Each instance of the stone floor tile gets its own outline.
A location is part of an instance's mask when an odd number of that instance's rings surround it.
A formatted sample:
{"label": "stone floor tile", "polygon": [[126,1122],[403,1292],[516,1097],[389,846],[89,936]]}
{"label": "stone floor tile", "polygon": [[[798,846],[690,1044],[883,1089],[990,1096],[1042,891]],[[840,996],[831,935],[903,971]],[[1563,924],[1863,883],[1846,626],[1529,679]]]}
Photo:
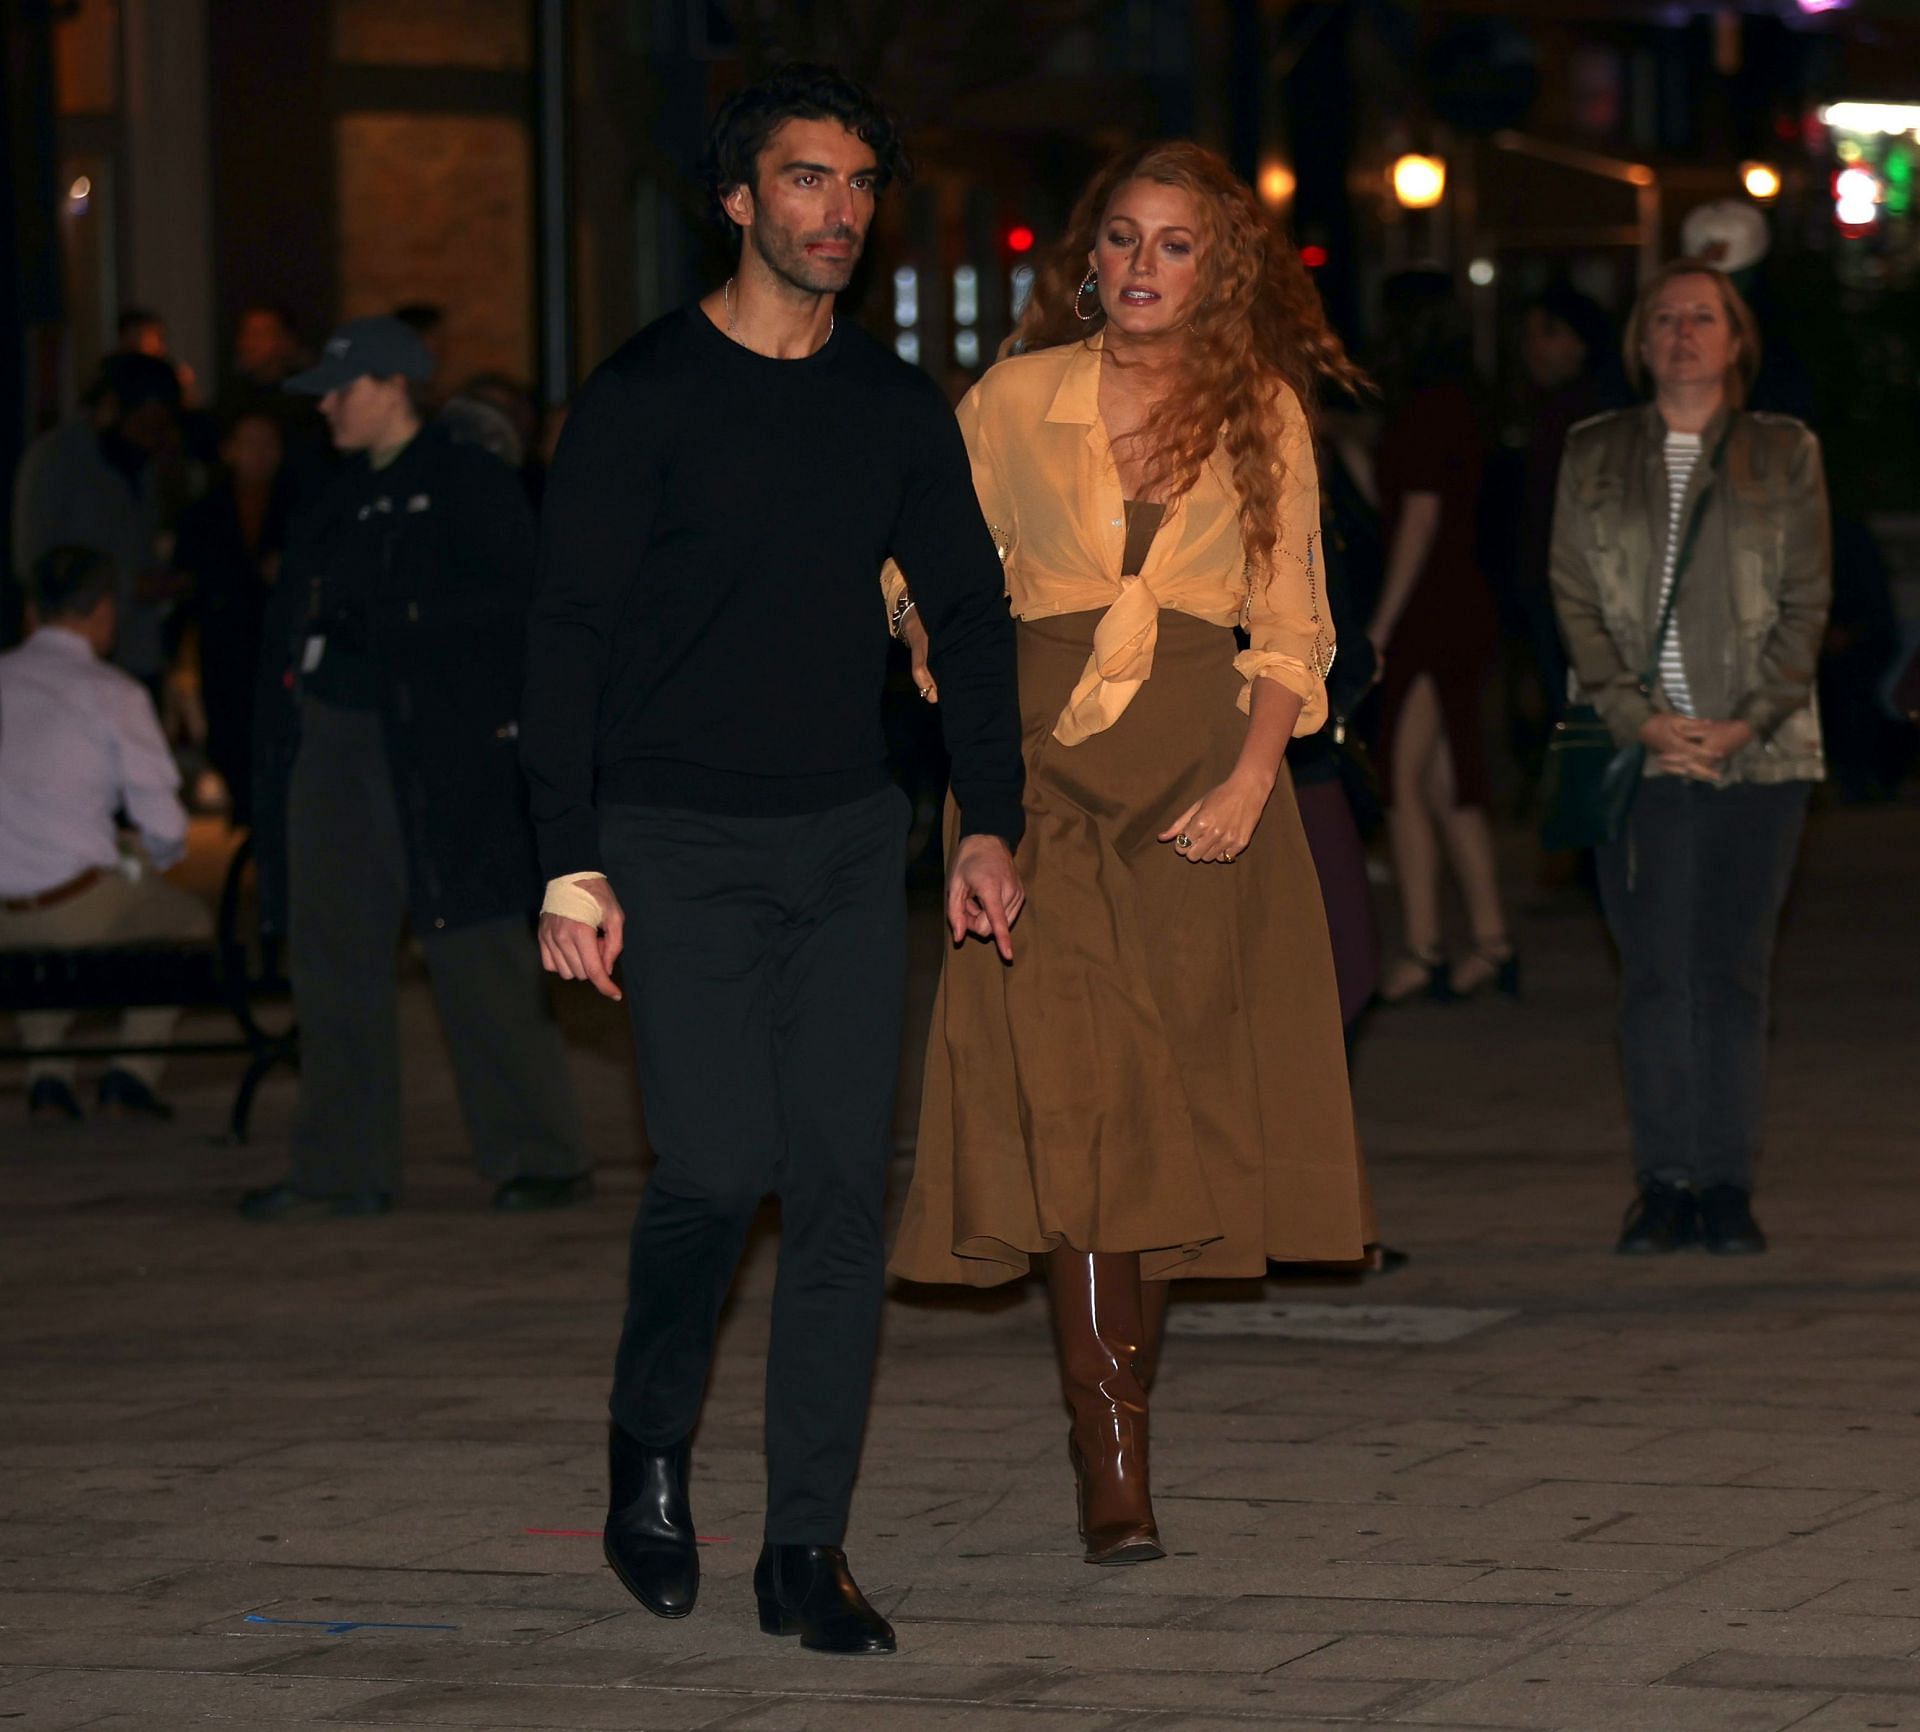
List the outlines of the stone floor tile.
{"label": "stone floor tile", "polygon": [[1320,1715],[1363,1715],[1401,1697],[1410,1687],[1403,1682],[1337,1679],[1289,1678],[1285,1670],[1262,1675],[1162,1672],[1079,1674],[1043,1685],[1034,1694],[1041,1703],[1111,1710],[1151,1708],[1220,1715],[1239,1714],[1260,1719]]}
{"label": "stone floor tile", "polygon": [[1526,1732],[1780,1732],[1798,1725],[1829,1698],[1821,1693],[1613,1686],[1581,1683],[1532,1682],[1504,1676],[1500,1680],[1476,1682],[1424,1699],[1417,1708],[1398,1712],[1395,1721],[1416,1725],[1476,1725],[1522,1729]]}
{"label": "stone floor tile", "polygon": [[1290,1681],[1301,1678],[1328,1679],[1433,1681],[1472,1679],[1483,1676],[1526,1651],[1526,1644],[1482,1637],[1411,1636],[1404,1634],[1349,1634],[1317,1648],[1284,1667],[1283,1676]]}
{"label": "stone floor tile", "polygon": [[1156,1627],[1120,1629],[1084,1624],[961,1622],[943,1624],[917,1621],[901,1628],[916,1662],[979,1665],[1014,1661],[1098,1672],[1169,1671],[1226,1674],[1268,1672],[1324,1644],[1323,1636]]}
{"label": "stone floor tile", "polygon": [[322,1636],[299,1652],[249,1668],[260,1675],[356,1678],[402,1684],[428,1681],[501,1685],[540,1684],[577,1687],[651,1681],[676,1663],[681,1655],[550,1643],[484,1643],[465,1638],[393,1633],[386,1639],[371,1642],[360,1633],[338,1637]]}
{"label": "stone floor tile", "polygon": [[914,1703],[909,1709],[894,1701],[815,1700],[785,1700],[751,1708],[725,1722],[726,1732],[891,1732],[908,1723],[918,1732],[1132,1732],[1145,1723],[1140,1716],[1010,1705]]}
{"label": "stone floor tile", "polygon": [[1804,1719],[1794,1724],[1793,1732],[1920,1732],[1920,1702],[1909,1696],[1887,1696],[1851,1692],[1833,1699]]}
{"label": "stone floor tile", "polygon": [[618,1685],[596,1688],[565,1688],[540,1684],[518,1685],[428,1683],[397,1691],[383,1691],[356,1704],[356,1713],[379,1726],[453,1726],[469,1728],[551,1728],[558,1732],[587,1732],[591,1729],[618,1728],[625,1732],[641,1726],[649,1732],[690,1732],[727,1722],[739,1714],[744,1704],[738,1695]]}
{"label": "stone floor tile", "polygon": [[1906,1562],[1908,1579],[1904,1581],[1849,1581],[1809,1596],[1797,1605],[1810,1613],[1911,1619],[1920,1618],[1920,1577],[1920,1550],[1908,1555]]}
{"label": "stone floor tile", "polygon": [[1725,1650],[1692,1661],[1661,1681],[1678,1685],[1710,1685],[1744,1689],[1775,1688],[1897,1694],[1920,1698],[1920,1657],[1884,1658],[1853,1656],[1842,1658],[1787,1653]]}
{"label": "stone floor tile", "polygon": [[175,1726],[202,1717],[264,1723],[293,1716],[319,1718],[356,1710],[387,1687],[350,1680],[311,1680],[258,1678],[242,1674],[161,1672],[131,1669],[60,1668],[46,1671],[6,1693],[4,1712],[25,1716],[24,1724],[39,1732],[42,1726],[66,1728],[88,1723],[84,1716],[98,1717],[114,1712],[172,1713]]}
{"label": "stone floor tile", "polygon": [[1582,1605],[1614,1605],[1638,1602],[1673,1579],[1668,1575],[1627,1570],[1515,1569],[1490,1570],[1447,1590],[1441,1597],[1474,1601]]}
{"label": "stone floor tile", "polygon": [[683,1660],[671,1670],[671,1683],[678,1689],[756,1695],[800,1695],[865,1700],[1002,1703],[1039,1698],[1039,1685],[1051,1673],[1047,1663],[1029,1663],[1016,1656],[1003,1664],[970,1665],[921,1663],[906,1652],[893,1656],[848,1657],[810,1653],[794,1643],[772,1644],[763,1639],[751,1655],[732,1654]]}
{"label": "stone floor tile", "polygon": [[1729,1647],[1834,1656],[1904,1656],[1920,1652],[1920,1619],[1816,1614],[1806,1611],[1729,1613],[1719,1608],[1691,1608],[1669,1600],[1660,1604],[1619,1609],[1583,1626],[1583,1638],[1606,1644],[1669,1641],[1699,1646],[1702,1652]]}
{"label": "stone floor tile", "polygon": [[1570,1607],[1556,1609],[1535,1605],[1487,1605],[1442,1601],[1315,1600],[1286,1595],[1241,1595],[1193,1617],[1193,1627],[1406,1636],[1479,1637],[1547,1636],[1578,1616]]}

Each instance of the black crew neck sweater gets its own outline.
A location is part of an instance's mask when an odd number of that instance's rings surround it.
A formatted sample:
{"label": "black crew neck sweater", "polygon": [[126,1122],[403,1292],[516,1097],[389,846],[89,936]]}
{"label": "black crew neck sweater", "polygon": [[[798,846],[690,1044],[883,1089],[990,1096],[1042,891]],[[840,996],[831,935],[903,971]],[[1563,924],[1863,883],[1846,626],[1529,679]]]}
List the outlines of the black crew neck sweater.
{"label": "black crew neck sweater", "polygon": [[999,561],[972,487],[968,458],[953,415],[933,383],[846,319],[811,357],[778,361],[735,344],[696,304],[649,325],[591,375],[572,408],[545,492],[539,586],[530,622],[521,747],[546,876],[600,869],[598,808],[615,803],[752,816],[822,811],[876,792],[886,781],[880,708],[889,639],[879,573],[888,556],[899,560],[928,629],[962,830],[1020,839],[1022,778],[1013,640]]}

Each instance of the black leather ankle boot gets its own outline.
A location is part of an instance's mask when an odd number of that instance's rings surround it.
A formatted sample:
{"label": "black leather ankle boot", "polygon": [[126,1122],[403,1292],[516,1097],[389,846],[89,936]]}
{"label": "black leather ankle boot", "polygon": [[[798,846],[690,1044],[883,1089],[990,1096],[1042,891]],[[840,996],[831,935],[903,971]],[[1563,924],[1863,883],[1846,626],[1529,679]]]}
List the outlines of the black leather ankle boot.
{"label": "black leather ankle boot", "polygon": [[649,1611],[666,1618],[685,1618],[693,1609],[700,1584],[697,1545],[689,1501],[690,1444],[686,1441],[664,1448],[646,1447],[616,1425],[610,1430],[610,1507],[604,1535],[604,1555],[621,1582]]}
{"label": "black leather ankle boot", "polygon": [[850,1654],[879,1654],[897,1651],[893,1628],[871,1607],[852,1578],[844,1551],[837,1547],[765,1544],[753,1574],[761,1631],[775,1636],[799,1635],[802,1647],[824,1652]]}

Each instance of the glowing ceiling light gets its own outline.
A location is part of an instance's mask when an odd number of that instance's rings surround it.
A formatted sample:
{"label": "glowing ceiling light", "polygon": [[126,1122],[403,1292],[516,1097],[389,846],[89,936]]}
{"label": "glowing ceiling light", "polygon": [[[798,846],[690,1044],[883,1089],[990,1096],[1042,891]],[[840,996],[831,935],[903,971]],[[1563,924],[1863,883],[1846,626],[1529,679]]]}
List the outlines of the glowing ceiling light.
{"label": "glowing ceiling light", "polygon": [[1819,111],[1820,121],[1831,129],[1859,134],[1882,134],[1894,136],[1920,129],[1920,104],[1902,104],[1844,101],[1822,107]]}
{"label": "glowing ceiling light", "polygon": [[1271,209],[1279,209],[1292,199],[1297,186],[1296,177],[1288,166],[1278,161],[1271,161],[1260,170],[1257,181],[1257,190],[1263,202]]}
{"label": "glowing ceiling light", "polygon": [[1446,164],[1438,157],[1410,153],[1399,157],[1393,164],[1391,177],[1394,194],[1401,207],[1409,209],[1427,209],[1436,207],[1443,199],[1446,183]]}
{"label": "glowing ceiling light", "polygon": [[1883,187],[1879,177],[1867,168],[1855,166],[1836,173],[1833,182],[1834,216],[1837,222],[1844,228],[1862,229],[1872,226],[1878,219]]}

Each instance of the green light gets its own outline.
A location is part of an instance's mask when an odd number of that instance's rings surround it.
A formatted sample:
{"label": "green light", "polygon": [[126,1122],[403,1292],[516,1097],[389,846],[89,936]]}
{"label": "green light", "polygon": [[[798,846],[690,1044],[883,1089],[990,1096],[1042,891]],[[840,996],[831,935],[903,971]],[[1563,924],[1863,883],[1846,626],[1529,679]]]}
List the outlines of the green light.
{"label": "green light", "polygon": [[1913,156],[1906,150],[1896,147],[1888,152],[1882,166],[1885,183],[1884,207],[1891,215],[1906,215],[1911,208],[1913,191]]}

